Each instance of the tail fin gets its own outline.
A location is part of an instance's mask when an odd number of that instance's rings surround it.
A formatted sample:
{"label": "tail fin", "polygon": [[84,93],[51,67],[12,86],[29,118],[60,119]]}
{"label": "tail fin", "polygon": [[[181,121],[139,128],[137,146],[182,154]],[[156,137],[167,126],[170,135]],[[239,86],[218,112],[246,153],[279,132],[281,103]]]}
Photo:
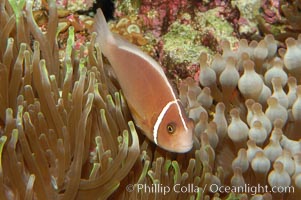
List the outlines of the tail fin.
{"label": "tail fin", "polygon": [[101,50],[104,54],[105,56],[109,55],[107,53],[109,46],[113,44],[114,42],[114,38],[105,19],[104,15],[101,9],[97,9],[97,12],[94,19],[94,30],[97,34],[97,36],[96,40],[100,45]]}

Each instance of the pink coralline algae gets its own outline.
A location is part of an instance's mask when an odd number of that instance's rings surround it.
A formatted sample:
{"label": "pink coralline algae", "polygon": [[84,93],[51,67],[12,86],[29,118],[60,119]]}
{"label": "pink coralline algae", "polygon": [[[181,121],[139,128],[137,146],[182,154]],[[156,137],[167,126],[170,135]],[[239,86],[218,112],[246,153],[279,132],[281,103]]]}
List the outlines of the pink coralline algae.
{"label": "pink coralline algae", "polygon": [[[115,15],[118,21],[124,21],[125,17],[131,21],[134,20],[138,23],[145,38],[148,42],[147,43],[151,48],[152,55],[166,70],[169,75],[173,78],[184,78],[188,76],[193,76],[197,71],[194,66],[196,65],[196,58],[202,51],[209,52],[220,52],[221,50],[218,45],[220,41],[226,39],[234,43],[239,34],[239,26],[240,12],[236,6],[231,4],[231,1],[222,1],[218,0],[205,2],[193,0],[194,1],[180,0],[170,1],[166,0],[158,1],[142,0],[138,3],[135,1],[125,1],[117,0],[116,5],[116,10]],[[119,30],[113,32],[120,32],[120,27],[115,27]],[[126,38],[133,42],[131,38]],[[124,33],[120,35],[126,36]]]}
{"label": "pink coralline algae", "polygon": [[206,12],[207,10],[212,9],[218,7],[226,7],[231,5],[231,1],[214,0],[212,1],[205,2],[203,1],[195,1],[195,3],[194,3],[198,10],[203,11],[201,12]]}
{"label": "pink coralline algae", "polygon": [[80,33],[76,33],[75,36],[75,46],[74,44],[75,49],[79,50],[81,47],[82,46],[86,43],[88,39]]}
{"label": "pink coralline algae", "polygon": [[258,26],[261,32],[265,34],[273,34],[278,41],[284,42],[287,37],[292,37],[297,38],[301,30],[300,22],[301,18],[301,1],[299,0],[284,1],[274,0],[265,0],[261,6],[262,13],[257,17],[258,21]]}
{"label": "pink coralline algae", "polygon": [[139,16],[143,21],[145,26],[152,30],[153,30],[154,35],[159,36],[162,34],[162,31],[165,32],[168,26],[174,22],[177,18],[178,13],[185,8],[187,8],[188,2],[187,0],[180,0],[170,1],[166,0],[158,1],[142,0],[141,5],[139,11]]}
{"label": "pink coralline algae", "polygon": [[68,0],[57,0],[56,3],[59,9],[60,8],[66,8],[68,4]]}
{"label": "pink coralline algae", "polygon": [[277,23],[281,22],[282,18],[280,14],[280,4],[279,0],[265,0],[262,2],[263,18],[264,18],[266,22],[271,23]]}

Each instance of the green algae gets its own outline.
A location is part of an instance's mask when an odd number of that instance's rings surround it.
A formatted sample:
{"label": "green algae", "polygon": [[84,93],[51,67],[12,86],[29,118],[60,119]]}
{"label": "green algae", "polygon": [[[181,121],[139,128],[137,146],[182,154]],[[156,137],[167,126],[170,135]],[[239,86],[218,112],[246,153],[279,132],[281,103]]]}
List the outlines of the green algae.
{"label": "green algae", "polygon": [[123,13],[127,16],[134,15],[134,16],[138,14],[140,5],[140,1],[138,0],[125,0],[121,1],[118,1],[116,8],[117,12]]}
{"label": "green algae", "polygon": [[221,7],[216,7],[218,8],[211,9],[205,12],[202,12],[196,13],[196,21],[198,29],[203,33],[209,32],[209,33],[213,34],[214,38],[216,38],[218,42],[222,41],[223,40],[227,40],[232,44],[238,42],[237,38],[233,35],[234,31],[234,30],[231,24],[219,14]]}
{"label": "green algae", "polygon": [[219,16],[220,8],[211,9],[205,12],[197,12],[195,18],[191,21],[189,14],[186,16],[184,12],[183,16],[191,23],[183,24],[178,21],[176,21],[169,27],[169,31],[162,37],[164,44],[163,50],[166,56],[171,60],[173,64],[190,63],[198,63],[201,52],[205,52],[211,55],[216,48],[215,46],[204,46],[201,41],[206,40],[205,36],[209,34],[214,40],[215,38],[217,42],[221,42],[223,40],[228,40],[232,44],[238,43],[238,39],[233,35],[234,30],[231,24],[225,19]]}
{"label": "green algae", "polygon": [[239,30],[240,33],[243,34],[248,34],[253,33],[258,31],[257,24],[258,24],[257,21],[256,16],[259,15],[261,5],[262,1],[260,0],[250,0],[252,1],[236,0],[238,1],[233,1],[231,2],[233,7],[235,7],[235,6],[239,9],[241,17],[242,18],[246,20],[246,24],[241,24]]}
{"label": "green algae", "polygon": [[197,37],[198,33],[198,31],[194,29],[191,25],[188,25],[182,24],[177,21],[171,25],[170,30],[170,31],[163,36],[162,39],[164,43],[164,48],[165,54],[169,56],[170,58],[175,64],[180,63],[188,62],[191,63],[196,63],[198,62],[198,58],[201,52],[205,51],[206,52],[210,51],[209,49],[194,42]]}

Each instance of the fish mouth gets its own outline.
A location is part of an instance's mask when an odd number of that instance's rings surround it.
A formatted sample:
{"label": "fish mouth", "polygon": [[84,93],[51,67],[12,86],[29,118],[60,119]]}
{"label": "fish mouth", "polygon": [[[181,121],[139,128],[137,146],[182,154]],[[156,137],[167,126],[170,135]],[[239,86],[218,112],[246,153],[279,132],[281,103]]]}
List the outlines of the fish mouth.
{"label": "fish mouth", "polygon": [[193,147],[193,143],[192,143],[188,145],[173,145],[173,147],[168,150],[176,153],[185,153],[189,152],[192,148]]}

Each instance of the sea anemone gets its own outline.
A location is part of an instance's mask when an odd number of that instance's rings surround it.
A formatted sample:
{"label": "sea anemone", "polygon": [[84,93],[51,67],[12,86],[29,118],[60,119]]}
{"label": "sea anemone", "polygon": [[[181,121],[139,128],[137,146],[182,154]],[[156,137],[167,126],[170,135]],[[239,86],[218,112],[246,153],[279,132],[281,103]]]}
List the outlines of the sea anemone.
{"label": "sea anemone", "polygon": [[[299,41],[292,38],[286,38],[287,49],[279,50],[279,55],[276,51],[277,44],[272,35],[268,35],[260,42],[252,41],[248,44],[241,40],[237,49],[224,51],[221,56],[214,56],[210,63],[203,52],[200,56],[200,71],[199,82],[201,87],[189,80],[183,80],[181,87],[187,90],[180,89],[180,97],[183,102],[194,102],[195,108],[188,103],[186,107],[189,113],[199,111],[192,116],[197,116],[195,134],[200,137],[204,134],[208,135],[210,128],[211,120],[215,122],[217,130],[223,130],[223,134],[218,134],[218,143],[215,152],[216,163],[224,167],[225,180],[232,179],[229,185],[242,187],[246,184],[253,185],[260,183],[271,189],[277,187],[285,188],[290,190],[274,192],[269,192],[275,199],[296,199],[301,189],[298,179],[299,170],[294,170],[299,166],[297,156],[301,151],[298,133],[300,128],[299,114],[300,110],[300,84],[300,73],[301,65],[298,61],[300,54]],[[204,89],[211,89],[211,94],[215,103],[211,107],[206,108],[199,97]],[[229,164],[220,158],[225,155],[225,151],[229,155],[236,155],[229,159],[232,167],[229,172]],[[219,63],[225,63],[223,68],[218,67],[216,57]],[[211,142],[210,145],[213,149],[217,144]],[[212,113],[213,107],[217,107],[216,111]],[[217,112],[222,108],[223,112]]]}
{"label": "sea anemone", "polygon": [[[139,155],[139,141],[134,125],[130,118],[122,96],[111,81],[102,62],[102,57],[98,45],[94,49],[95,33],[92,37],[90,44],[78,51],[74,49],[74,29],[69,27],[69,37],[63,61],[59,62],[56,30],[57,26],[57,19],[55,1],[49,1],[50,12],[47,33],[43,33],[33,20],[32,11],[32,1],[26,1],[26,19],[22,12],[25,1],[20,1],[16,4],[9,4],[5,1],[1,1],[1,11],[1,28],[1,43],[5,48],[1,52],[1,88],[0,93],[1,105],[1,161],[0,165],[1,177],[1,199],[72,199],[95,198],[106,199],[118,186],[120,182],[129,172]],[[88,50],[88,57],[84,55],[84,50]],[[33,35],[34,41],[30,39],[29,35]],[[14,10],[14,15],[10,10]]]}

